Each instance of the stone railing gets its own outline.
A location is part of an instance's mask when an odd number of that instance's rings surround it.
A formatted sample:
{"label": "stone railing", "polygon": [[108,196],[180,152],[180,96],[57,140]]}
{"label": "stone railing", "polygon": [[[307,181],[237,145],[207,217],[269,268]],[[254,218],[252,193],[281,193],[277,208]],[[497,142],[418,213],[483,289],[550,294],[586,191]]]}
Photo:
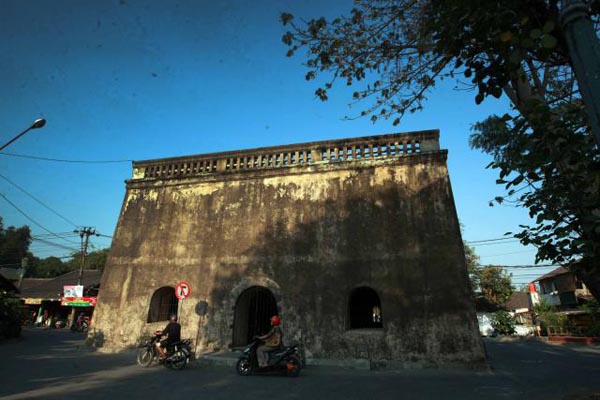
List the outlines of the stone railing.
{"label": "stone railing", "polygon": [[394,134],[289,145],[182,157],[133,162],[133,179],[152,179],[173,178],[216,173],[249,171],[254,170],[304,166],[327,163],[352,162],[363,160],[412,156],[439,151],[439,131],[434,130]]}

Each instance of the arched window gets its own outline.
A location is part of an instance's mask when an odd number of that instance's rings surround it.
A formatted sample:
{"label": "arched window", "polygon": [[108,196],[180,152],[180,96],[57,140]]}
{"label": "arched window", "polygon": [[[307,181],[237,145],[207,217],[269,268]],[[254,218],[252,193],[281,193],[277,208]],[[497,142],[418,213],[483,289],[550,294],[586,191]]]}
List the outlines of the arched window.
{"label": "arched window", "polygon": [[171,314],[177,314],[178,306],[178,300],[175,295],[175,290],[171,287],[162,287],[155,291],[151,299],[148,314],[147,322],[150,323],[152,322],[167,321]]}
{"label": "arched window", "polygon": [[372,328],[383,328],[381,304],[379,297],[375,291],[368,287],[355,288],[350,294],[349,305],[349,329]]}

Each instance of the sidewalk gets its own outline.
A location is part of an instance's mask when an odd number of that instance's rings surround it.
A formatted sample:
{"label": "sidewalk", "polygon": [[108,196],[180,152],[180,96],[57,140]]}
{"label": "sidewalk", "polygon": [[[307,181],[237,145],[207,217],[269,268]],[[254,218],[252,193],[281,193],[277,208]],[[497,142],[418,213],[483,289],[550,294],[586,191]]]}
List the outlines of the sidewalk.
{"label": "sidewalk", "polygon": [[[305,366],[310,367],[331,367],[356,370],[408,370],[406,369],[417,370],[427,369],[436,370],[443,370],[447,369],[468,371],[485,372],[489,372],[490,368],[487,363],[481,364],[443,364],[437,365],[421,363],[409,363],[390,360],[349,359],[336,359],[310,358],[305,360]],[[235,367],[242,351],[220,351],[218,352],[201,354],[197,355],[195,362],[202,366],[220,366]]]}
{"label": "sidewalk", "polygon": [[[242,353],[241,351],[221,351],[217,352],[197,355],[196,361],[201,365],[210,366],[229,366],[234,367]],[[309,359],[305,361],[307,366],[330,366],[355,369],[367,370],[371,369],[370,361],[366,359],[349,359],[345,360],[329,359]]]}

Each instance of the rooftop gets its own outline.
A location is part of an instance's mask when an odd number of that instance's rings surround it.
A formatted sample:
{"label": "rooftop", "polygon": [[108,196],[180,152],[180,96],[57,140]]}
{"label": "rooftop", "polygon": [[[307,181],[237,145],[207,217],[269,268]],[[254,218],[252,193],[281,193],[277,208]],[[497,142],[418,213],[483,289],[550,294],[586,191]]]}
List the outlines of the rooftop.
{"label": "rooftop", "polygon": [[[53,278],[42,279],[36,278],[24,278],[21,289],[21,298],[34,298],[50,300],[59,300],[65,285],[76,285],[78,280],[79,271],[75,270]],[[83,270],[82,284],[85,288],[99,285],[103,271],[97,270]]]}
{"label": "rooftop", "polygon": [[551,278],[568,273],[572,273],[570,271],[565,268],[561,266],[550,272],[540,277],[535,279],[534,282],[543,280]]}

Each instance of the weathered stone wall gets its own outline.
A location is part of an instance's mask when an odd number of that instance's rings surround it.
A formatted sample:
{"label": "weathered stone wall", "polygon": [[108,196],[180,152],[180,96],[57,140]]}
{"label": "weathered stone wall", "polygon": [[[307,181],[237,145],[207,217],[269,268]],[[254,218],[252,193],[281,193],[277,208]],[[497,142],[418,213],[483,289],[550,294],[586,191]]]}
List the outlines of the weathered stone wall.
{"label": "weathered stone wall", "polygon": [[[104,275],[92,333],[100,344],[114,348],[130,347],[142,336],[161,327],[166,323],[146,324],[150,298],[156,289],[185,280],[192,285],[191,297],[183,301],[180,316],[185,337],[199,338],[199,351],[229,348],[232,340],[232,326],[236,301],[243,290],[256,285],[266,287],[275,295],[287,342],[302,342],[307,358],[358,358],[401,363],[480,362],[484,356],[469,291],[461,238],[446,165],[446,151],[435,150],[412,155],[317,163],[276,168],[157,179],[133,179],[127,182],[127,190]],[[350,292],[361,285],[375,289],[380,298],[383,317],[383,329],[349,329],[347,311]],[[194,306],[202,299],[209,303],[208,315],[199,318],[194,312]]]}

